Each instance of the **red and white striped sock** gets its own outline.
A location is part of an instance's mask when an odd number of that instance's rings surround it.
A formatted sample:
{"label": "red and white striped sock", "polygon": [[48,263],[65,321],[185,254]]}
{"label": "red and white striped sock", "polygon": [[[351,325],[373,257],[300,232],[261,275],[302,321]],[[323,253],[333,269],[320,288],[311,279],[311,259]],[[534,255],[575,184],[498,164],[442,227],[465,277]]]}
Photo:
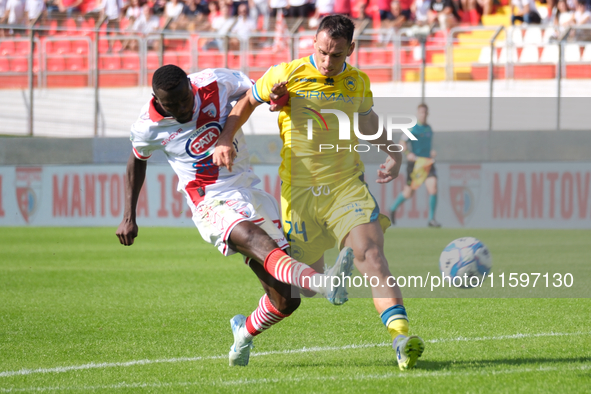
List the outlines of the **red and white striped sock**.
{"label": "red and white striped sock", "polygon": [[311,290],[324,294],[326,285],[324,274],[320,274],[308,265],[299,262],[293,259],[280,249],[278,248],[270,252],[265,259],[264,266],[265,270],[276,279],[284,283],[290,284],[302,289]]}
{"label": "red and white striped sock", "polygon": [[253,337],[261,333],[290,315],[284,314],[282,313],[273,306],[267,294],[266,294],[260,299],[258,308],[247,317],[245,325],[247,333],[243,333],[248,341]]}

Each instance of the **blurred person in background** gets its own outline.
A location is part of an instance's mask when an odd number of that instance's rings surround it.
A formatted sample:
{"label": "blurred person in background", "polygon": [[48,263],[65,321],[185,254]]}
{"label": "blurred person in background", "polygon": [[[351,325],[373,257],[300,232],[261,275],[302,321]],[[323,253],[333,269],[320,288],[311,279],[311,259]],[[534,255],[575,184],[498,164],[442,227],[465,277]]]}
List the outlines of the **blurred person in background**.
{"label": "blurred person in background", "polygon": [[455,4],[452,0],[432,0],[430,6],[430,10],[428,18],[429,24],[439,23],[440,28],[445,29],[450,29],[458,25],[461,19],[458,13],[457,8]]}
{"label": "blurred person in background", "polygon": [[[120,20],[122,12],[124,5],[123,0],[103,0],[101,7],[102,8],[101,15],[101,19],[103,15],[108,19],[106,20],[107,32],[111,35],[118,35],[120,28]],[[111,53],[113,45],[113,40],[108,39],[108,52]]]}
{"label": "blurred person in background", "polygon": [[25,6],[26,18],[29,22],[31,25],[38,17],[42,15],[45,10],[45,0],[26,0]]}
{"label": "blurred person in background", "polygon": [[414,16],[415,23],[420,26],[427,24],[431,0],[415,0],[411,5],[411,11]]}
{"label": "blurred person in background", "polygon": [[10,27],[8,31],[8,34],[18,33],[22,30],[24,32],[23,26],[24,27],[26,23],[25,4],[25,0],[7,0],[5,13],[7,17],[6,18],[6,22]]}
{"label": "blurred person in background", "polygon": [[243,4],[247,6],[247,10],[248,8],[248,0],[232,0],[230,4],[231,4],[231,16],[237,16],[238,14],[238,10],[239,6]]}
{"label": "blurred person in background", "polygon": [[[141,12],[137,19],[136,17],[130,27],[129,31],[145,35],[158,31],[160,26],[160,18],[153,14],[153,10],[147,3],[141,7]],[[138,40],[126,40],[122,45],[122,51],[127,49],[135,51],[138,51]],[[159,40],[147,40],[148,49],[158,50]]]}
{"label": "blurred person in background", "polygon": [[159,17],[164,15],[166,5],[167,1],[165,0],[156,0],[153,5],[152,7],[153,11],[153,14]]}
{"label": "blurred person in background", "polygon": [[249,3],[249,9],[250,17],[256,24],[260,17],[263,16],[263,31],[267,31],[269,28],[269,4],[268,0],[249,0],[248,5]]}
{"label": "blurred person in background", "polygon": [[334,12],[335,14],[339,14],[347,16],[351,16],[352,11],[352,7],[351,0],[335,0],[334,7]]}
{"label": "blurred person in background", "polygon": [[289,8],[288,0],[269,0],[270,14],[271,18],[276,18],[278,13],[282,13],[284,17],[288,17],[288,6]]}
{"label": "blurred person in background", "polygon": [[240,49],[240,45],[241,41],[247,44],[250,36],[252,32],[256,31],[256,23],[249,17],[248,8],[246,4],[240,4],[238,8],[238,14],[236,22],[232,28],[230,33],[237,35],[238,39],[234,37],[230,39],[230,49],[235,50]]}
{"label": "blurred person in background", "polygon": [[[215,32],[222,36],[227,34],[230,30],[234,23],[234,19],[230,17],[231,10],[227,3],[221,2],[219,5],[219,13],[215,16],[211,17],[212,14],[210,12],[210,31]],[[224,40],[220,37],[216,37],[218,38],[211,39],[206,42],[203,49],[215,49],[222,50],[224,46]]]}
{"label": "blurred person in background", "polygon": [[179,22],[183,28],[190,31],[201,30],[207,28],[207,20],[206,16],[209,12],[207,2],[204,0],[186,0],[185,3],[182,14],[181,19]]}
{"label": "blurred person in background", "polygon": [[141,6],[139,0],[129,0],[129,4],[125,12],[125,18],[127,18],[132,24],[142,13],[142,11]]}
{"label": "blurred person in background", "polygon": [[184,4],[178,0],[168,0],[165,7],[164,14],[166,18],[171,18],[173,21],[178,19],[182,13],[183,12]]}
{"label": "blurred person in background", "polygon": [[514,25],[516,21],[520,21],[527,24],[541,24],[541,18],[537,10],[536,5],[534,0],[512,0],[511,5],[511,24]]}
{"label": "blurred person in background", "polygon": [[81,7],[83,0],[54,0],[47,3],[47,15],[49,19],[58,19],[58,25],[62,26],[64,21],[69,18],[74,18],[78,27],[79,27],[79,18],[82,14],[82,10]]}
{"label": "blurred person in background", "polygon": [[[7,0],[0,0],[0,25],[6,24],[8,17],[8,15],[6,11],[6,6]],[[0,37],[4,37],[5,33],[4,29],[0,29]]]}
{"label": "blurred person in background", "polygon": [[308,0],[288,0],[289,9],[288,10],[290,17],[295,18],[300,18],[298,17],[306,18],[308,15]]}

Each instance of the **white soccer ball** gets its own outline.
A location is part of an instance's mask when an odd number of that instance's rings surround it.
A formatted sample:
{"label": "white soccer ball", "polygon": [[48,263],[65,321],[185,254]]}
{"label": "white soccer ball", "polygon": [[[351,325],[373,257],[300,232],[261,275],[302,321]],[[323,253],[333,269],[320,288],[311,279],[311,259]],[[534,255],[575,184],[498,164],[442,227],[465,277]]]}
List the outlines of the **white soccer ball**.
{"label": "white soccer ball", "polygon": [[471,237],[464,237],[455,240],[448,244],[441,254],[439,264],[441,273],[448,285],[456,287],[466,288],[479,287],[490,273],[492,266],[492,258],[489,249],[478,239]]}

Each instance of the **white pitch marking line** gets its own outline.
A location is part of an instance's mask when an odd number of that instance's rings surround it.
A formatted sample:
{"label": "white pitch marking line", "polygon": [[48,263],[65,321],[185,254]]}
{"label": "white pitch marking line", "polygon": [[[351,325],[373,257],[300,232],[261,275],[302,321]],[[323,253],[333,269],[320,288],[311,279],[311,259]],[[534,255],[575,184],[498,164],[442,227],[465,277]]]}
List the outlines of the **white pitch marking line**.
{"label": "white pitch marking line", "polygon": [[[104,363],[91,363],[80,365],[49,368],[29,369],[23,369],[15,371],[8,371],[0,372],[0,378],[21,375],[29,375],[43,373],[62,373],[77,370],[102,369],[102,368],[123,367],[163,363],[191,362],[195,361],[221,359],[226,358],[227,355],[189,357],[149,360],[150,359],[139,360],[134,360],[126,362]],[[427,340],[426,343],[436,343],[460,341],[479,341],[496,340],[517,339],[541,337],[562,336],[591,335],[591,332],[557,333],[552,333],[524,334],[518,334],[499,336],[469,338],[469,337],[446,338]],[[314,347],[298,349],[270,351],[266,352],[252,353],[251,357],[281,354],[293,354],[315,352],[347,350],[348,349],[359,349],[377,347],[391,346],[391,342],[383,342],[385,343],[350,345],[335,347]]]}
{"label": "white pitch marking line", "polygon": [[276,383],[283,383],[290,382],[295,383],[303,381],[326,380],[336,381],[343,380],[354,381],[388,379],[407,379],[429,377],[433,378],[453,376],[496,375],[519,373],[539,373],[559,371],[585,371],[591,369],[591,364],[583,364],[564,367],[555,366],[551,367],[494,369],[488,370],[459,372],[449,371],[443,371],[407,372],[409,373],[396,372],[381,374],[374,374],[347,376],[338,375],[334,376],[269,378],[255,379],[242,379],[227,381],[207,381],[160,383],[129,383],[123,382],[111,385],[97,386],[68,386],[16,388],[0,388],[0,393],[32,392],[63,391],[75,390],[80,391],[111,390],[118,389],[141,388],[156,388],[202,386],[219,386],[250,385]]}

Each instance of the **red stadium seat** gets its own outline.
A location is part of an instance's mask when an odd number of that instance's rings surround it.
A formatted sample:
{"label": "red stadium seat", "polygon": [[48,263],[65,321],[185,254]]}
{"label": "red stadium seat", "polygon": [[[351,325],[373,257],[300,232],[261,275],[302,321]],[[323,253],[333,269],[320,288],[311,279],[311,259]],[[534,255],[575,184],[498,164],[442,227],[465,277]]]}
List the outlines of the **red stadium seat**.
{"label": "red stadium seat", "polygon": [[10,56],[14,54],[16,50],[15,42],[13,41],[4,41],[0,42],[0,56]]}
{"label": "red stadium seat", "polygon": [[65,62],[64,57],[58,56],[59,57],[55,57],[47,59],[47,70],[50,71],[61,71],[65,70]]}
{"label": "red stadium seat", "polygon": [[166,54],[165,52],[163,59],[163,65],[171,64],[176,65],[178,65],[178,59],[177,55],[173,54]]}
{"label": "red stadium seat", "polygon": [[82,54],[87,54],[89,51],[89,45],[91,44],[86,41],[82,40],[77,40],[79,41],[73,41],[71,46],[71,50],[73,53]]}
{"label": "red stadium seat", "polygon": [[122,56],[122,68],[128,70],[132,70],[139,71],[140,67],[140,60],[138,55],[133,53],[127,54],[124,53]]}
{"label": "red stadium seat", "polygon": [[8,59],[4,57],[0,57],[0,72],[6,72],[10,70],[10,65]]}
{"label": "red stadium seat", "polygon": [[118,56],[103,56],[100,60],[99,67],[100,69],[105,70],[117,70],[122,68],[121,65],[121,58]]}
{"label": "red stadium seat", "polygon": [[29,54],[30,50],[30,42],[28,41],[17,41],[15,45],[15,53],[21,55],[25,55]]}
{"label": "red stadium seat", "polygon": [[66,40],[60,41],[62,40],[58,41],[51,42],[52,46],[51,44],[52,49],[51,49],[50,53],[63,54],[70,53],[71,51],[71,42]]}
{"label": "red stadium seat", "polygon": [[157,54],[153,53],[147,55],[147,69],[150,70],[155,70],[159,68],[159,57]]}
{"label": "red stadium seat", "polygon": [[189,72],[189,71],[191,67],[191,59],[190,55],[186,55],[182,54],[178,56],[178,60],[177,65],[181,68],[187,72]]}
{"label": "red stadium seat", "polygon": [[109,45],[108,40],[103,39],[99,39],[98,44],[99,53],[107,53],[109,48]]}
{"label": "red stadium seat", "polygon": [[12,58],[10,62],[10,67],[11,71],[16,72],[24,72],[28,71],[28,59],[25,57],[15,57],[17,58]]}
{"label": "red stadium seat", "polygon": [[87,66],[86,64],[87,58],[82,56],[71,56],[73,57],[68,57],[66,60],[66,69],[70,71],[82,71],[87,70]]}

